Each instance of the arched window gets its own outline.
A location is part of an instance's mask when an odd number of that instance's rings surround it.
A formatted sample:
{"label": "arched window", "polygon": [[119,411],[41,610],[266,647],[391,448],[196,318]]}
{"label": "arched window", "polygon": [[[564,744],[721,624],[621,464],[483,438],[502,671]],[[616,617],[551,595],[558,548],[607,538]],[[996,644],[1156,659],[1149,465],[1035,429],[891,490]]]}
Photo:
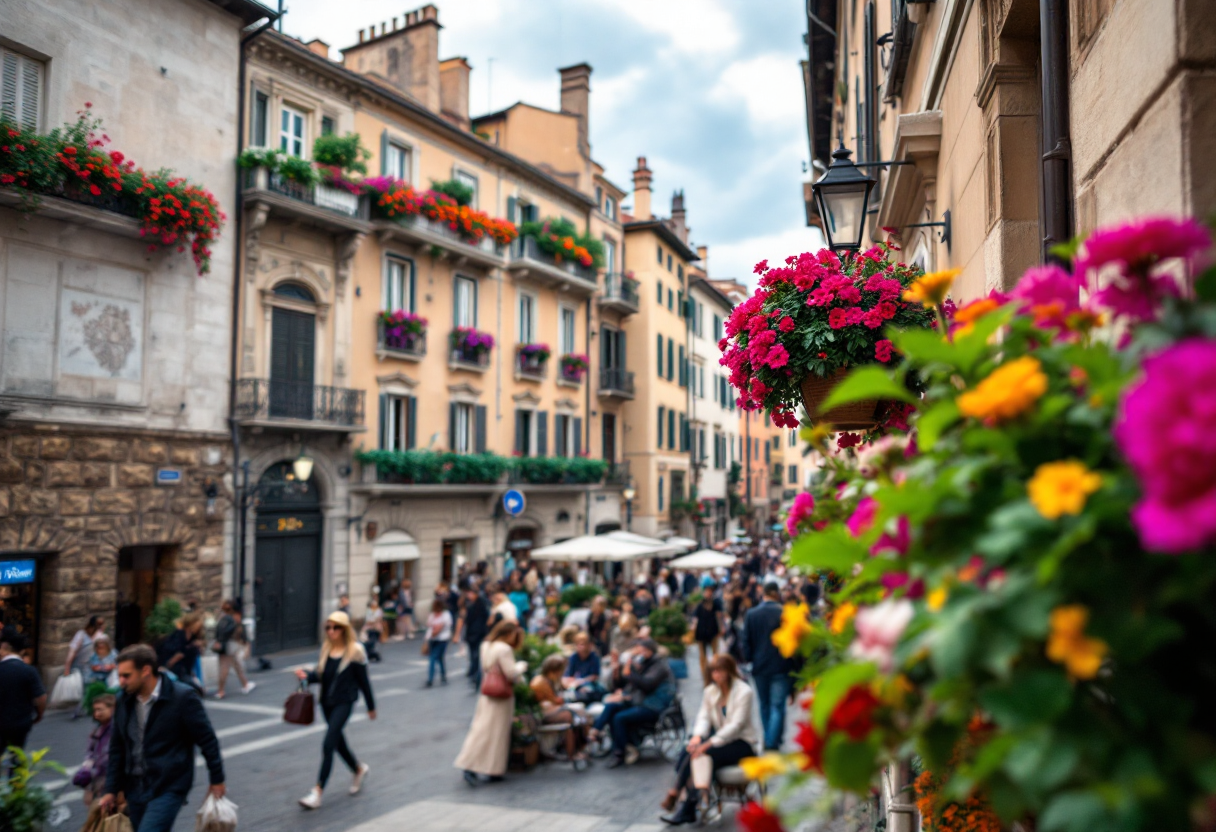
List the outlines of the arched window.
{"label": "arched window", "polygon": [[274,287],[273,293],[277,296],[313,303],[315,298],[311,290],[302,284],[291,282],[281,283]]}

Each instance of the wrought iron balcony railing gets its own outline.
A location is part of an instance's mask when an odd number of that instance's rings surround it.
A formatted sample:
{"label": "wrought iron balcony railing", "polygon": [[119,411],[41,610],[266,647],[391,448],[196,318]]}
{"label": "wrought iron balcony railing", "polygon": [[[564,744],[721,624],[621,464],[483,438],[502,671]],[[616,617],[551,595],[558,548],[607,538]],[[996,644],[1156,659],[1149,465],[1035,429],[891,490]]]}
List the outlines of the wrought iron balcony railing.
{"label": "wrought iron balcony railing", "polygon": [[239,419],[298,420],[354,427],[364,423],[364,391],[360,390],[316,385],[300,382],[265,379],[248,378],[238,380],[235,417]]}
{"label": "wrought iron balcony railing", "polygon": [[602,305],[618,305],[636,311],[639,307],[638,281],[634,279],[618,273],[613,273],[605,275],[603,293],[600,300]]}
{"label": "wrought iron balcony railing", "polygon": [[600,391],[631,396],[635,395],[634,373],[620,368],[601,368],[600,373]]}
{"label": "wrought iron balcony railing", "polygon": [[379,349],[389,354],[409,358],[419,358],[425,356],[427,351],[426,330],[419,334],[408,332],[402,328],[388,325],[381,321],[379,325]]}

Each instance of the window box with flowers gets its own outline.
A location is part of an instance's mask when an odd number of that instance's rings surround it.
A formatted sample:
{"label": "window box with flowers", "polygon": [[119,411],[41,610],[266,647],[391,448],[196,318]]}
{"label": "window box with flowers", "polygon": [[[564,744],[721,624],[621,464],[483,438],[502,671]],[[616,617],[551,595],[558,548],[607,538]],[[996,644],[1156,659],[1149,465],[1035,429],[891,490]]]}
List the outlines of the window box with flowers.
{"label": "window box with flowers", "polygon": [[828,249],[791,258],[784,266],[770,268],[764,260],[754,268],[760,276],[758,290],[729,316],[719,348],[724,352],[722,363],[730,369],[730,383],[740,391],[741,406],[746,410],[767,410],[777,427],[798,427],[797,406],[802,403],[813,420],[817,415],[838,428],[869,430],[885,417],[886,403],[880,408],[878,399],[857,402],[819,415],[819,406],[850,368],[868,364],[884,364],[893,360],[894,350],[884,331],[888,328],[928,330],[936,324],[933,313],[913,284],[937,279],[938,275],[922,276],[918,269],[888,259],[890,247],[882,243],[867,251],[839,258]]}
{"label": "window box with flowers", "polygon": [[389,354],[416,359],[426,355],[426,339],[427,319],[415,313],[403,310],[385,311],[379,313],[378,320],[380,335],[380,349]]}
{"label": "window box with flowers", "polygon": [[579,354],[566,354],[561,356],[559,381],[577,385],[581,383],[589,368],[589,361],[586,355]]}
{"label": "window box with flowers", "polygon": [[492,217],[487,213],[462,204],[448,194],[435,189],[419,190],[401,180],[385,176],[363,179],[363,184],[372,201],[372,214],[374,218],[391,221],[408,226],[416,226],[428,232],[492,252],[516,239],[518,233],[514,223]]}
{"label": "window box with flowers", "polygon": [[548,359],[552,352],[547,344],[522,344],[517,347],[517,374],[523,378],[540,379],[545,378]]}
{"label": "window box with flowers", "polygon": [[474,369],[484,372],[489,367],[489,357],[494,344],[494,337],[489,333],[481,332],[472,327],[457,327],[450,333],[450,362],[455,368]]}

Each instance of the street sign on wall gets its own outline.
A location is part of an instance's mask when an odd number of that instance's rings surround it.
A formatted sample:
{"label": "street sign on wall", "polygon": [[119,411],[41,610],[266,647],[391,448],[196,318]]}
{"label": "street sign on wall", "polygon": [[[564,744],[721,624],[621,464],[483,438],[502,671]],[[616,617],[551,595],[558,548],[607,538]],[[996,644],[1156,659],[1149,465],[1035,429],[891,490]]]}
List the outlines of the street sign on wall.
{"label": "street sign on wall", "polygon": [[519,516],[524,510],[526,502],[523,493],[516,489],[510,489],[503,495],[503,506],[505,511],[512,516]]}

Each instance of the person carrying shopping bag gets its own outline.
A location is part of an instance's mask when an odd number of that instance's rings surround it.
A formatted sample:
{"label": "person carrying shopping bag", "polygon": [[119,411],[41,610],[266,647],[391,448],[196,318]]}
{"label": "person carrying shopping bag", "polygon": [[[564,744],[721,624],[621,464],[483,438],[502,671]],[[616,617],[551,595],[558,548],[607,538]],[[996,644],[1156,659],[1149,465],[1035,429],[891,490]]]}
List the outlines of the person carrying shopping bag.
{"label": "person carrying shopping bag", "polygon": [[320,704],[328,727],[323,742],[323,756],[317,783],[299,802],[307,810],[321,807],[322,794],[332,770],[334,752],[338,753],[354,775],[349,794],[358,794],[369,769],[367,763],[359,763],[347,744],[343,731],[361,692],[367,705],[369,719],[374,721],[377,715],[367,668],[367,658],[346,613],[338,611],[330,614],[325,624],[325,636],[317,664],[312,670],[296,669],[296,676],[307,684],[319,684],[321,688]]}
{"label": "person carrying shopping bag", "polygon": [[514,708],[514,684],[527,670],[527,661],[515,660],[515,651],[523,645],[524,630],[514,621],[502,620],[494,626],[480,648],[480,658],[483,671],[483,679],[472,723],[454,766],[462,770],[465,782],[471,786],[480,785],[483,776],[489,782],[501,781],[508,765]]}

